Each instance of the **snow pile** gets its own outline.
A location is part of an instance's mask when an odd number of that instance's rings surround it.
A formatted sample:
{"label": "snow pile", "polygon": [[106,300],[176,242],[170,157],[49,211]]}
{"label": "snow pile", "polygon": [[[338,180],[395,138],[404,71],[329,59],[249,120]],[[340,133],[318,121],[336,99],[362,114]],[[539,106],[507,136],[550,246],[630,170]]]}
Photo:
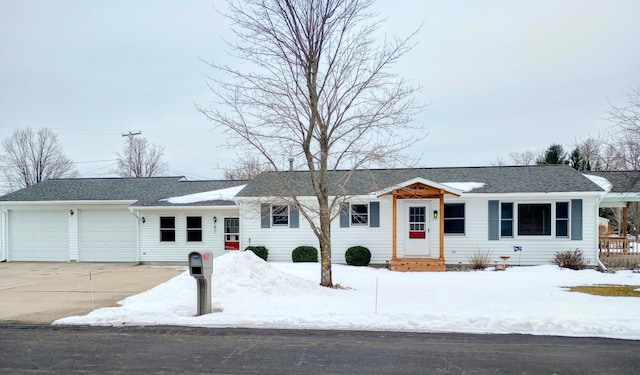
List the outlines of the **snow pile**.
{"label": "snow pile", "polygon": [[161,201],[166,201],[172,204],[188,204],[200,202],[219,200],[233,200],[234,198],[246,185],[237,186],[228,188],[205,192],[198,193],[175,197],[165,198],[167,199],[161,199]]}
{"label": "snow pile", "polygon": [[250,252],[236,252],[214,259],[213,303],[221,312],[196,317],[196,282],[187,272],[144,293],[127,298],[120,302],[123,306],[98,309],[85,316],[70,317],[58,320],[53,324],[108,325],[136,325],[167,324],[218,327],[292,328],[413,331],[418,332],[516,333],[546,335],[587,336],[640,339],[640,298],[624,297],[605,297],[569,292],[565,287],[578,285],[609,284],[640,285],[640,274],[624,271],[613,274],[604,274],[591,270],[576,271],[562,270],[555,266],[514,267],[502,272],[489,271],[433,273],[404,273],[366,267],[333,265],[333,281],[342,285],[342,290],[319,287],[320,267],[317,263],[266,263]]}

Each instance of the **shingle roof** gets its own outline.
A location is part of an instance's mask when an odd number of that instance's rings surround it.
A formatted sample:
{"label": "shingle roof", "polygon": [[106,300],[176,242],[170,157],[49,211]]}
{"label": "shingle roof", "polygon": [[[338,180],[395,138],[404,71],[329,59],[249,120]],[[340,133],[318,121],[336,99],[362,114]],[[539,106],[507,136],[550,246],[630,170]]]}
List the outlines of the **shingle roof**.
{"label": "shingle roof", "polygon": [[[545,165],[546,166],[423,168],[399,169],[382,169],[347,171],[333,171],[329,173],[329,179],[333,186],[330,193],[349,195],[368,194],[382,190],[416,178],[421,178],[441,184],[455,182],[477,182],[485,185],[471,191],[476,193],[599,192],[603,190],[579,172],[568,166]],[[0,197],[0,201],[29,201],[86,201],[127,200],[136,201],[133,206],[177,206],[162,199],[222,189],[246,184],[246,181],[187,181],[180,177],[152,177],[150,178],[108,178],[52,179]],[[313,196],[313,191],[309,181],[309,172],[295,171],[293,172],[263,172],[248,184],[236,197],[282,196],[292,192],[301,196]],[[229,200],[216,200],[184,204],[178,206],[229,205],[235,204]],[[636,187],[640,187],[640,180],[636,180]],[[619,185],[612,181],[615,190]]]}
{"label": "shingle roof", "polygon": [[[476,167],[434,168],[383,169],[348,171],[333,171],[329,173],[329,180],[334,183],[330,194],[356,195],[372,193],[417,178],[421,178],[441,184],[449,182],[475,182],[484,183],[482,187],[474,189],[472,193],[531,193],[564,192],[603,192],[601,188],[570,166],[562,165],[543,165],[539,166]],[[300,196],[309,196],[314,194],[309,181],[309,172],[264,172],[258,176],[239,193],[236,197],[282,196],[287,189]],[[337,192],[341,185],[345,185],[345,190]]]}
{"label": "shingle roof", "polygon": [[[0,197],[0,201],[84,201],[133,200],[137,201],[133,206],[177,206],[161,199],[203,192],[223,189],[244,184],[247,181],[226,181],[222,180],[206,181],[188,181],[181,177],[151,177],[149,178],[90,178],[68,179],[51,179]],[[228,200],[218,200],[179,205],[231,205],[235,202]]]}
{"label": "shingle roof", "polygon": [[618,193],[628,193],[632,192],[636,193],[640,192],[640,171],[589,171],[584,173],[602,177],[608,180],[612,185],[611,192]]}

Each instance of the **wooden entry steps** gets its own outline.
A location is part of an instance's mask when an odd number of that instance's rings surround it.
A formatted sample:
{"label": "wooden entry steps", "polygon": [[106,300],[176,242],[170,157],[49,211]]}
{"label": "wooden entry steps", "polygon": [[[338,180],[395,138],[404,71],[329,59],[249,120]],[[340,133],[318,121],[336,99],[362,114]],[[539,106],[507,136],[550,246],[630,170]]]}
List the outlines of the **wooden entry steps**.
{"label": "wooden entry steps", "polygon": [[445,272],[446,270],[445,259],[410,258],[394,258],[391,262],[391,271],[412,272]]}

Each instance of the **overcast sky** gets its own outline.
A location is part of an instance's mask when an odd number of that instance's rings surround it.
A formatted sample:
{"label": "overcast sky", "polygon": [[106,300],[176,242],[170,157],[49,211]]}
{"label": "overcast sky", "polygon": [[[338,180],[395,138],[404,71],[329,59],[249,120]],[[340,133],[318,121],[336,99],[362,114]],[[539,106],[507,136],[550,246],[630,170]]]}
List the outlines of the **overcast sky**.
{"label": "overcast sky", "polygon": [[[556,142],[570,149],[576,140],[599,135],[611,126],[604,116],[610,103],[623,104],[628,85],[640,85],[640,0],[433,1],[377,1],[375,11],[388,18],[383,31],[390,36],[406,36],[423,24],[416,40],[418,44],[397,66],[402,75],[423,87],[418,100],[429,107],[414,120],[430,134],[410,151],[420,158],[420,167],[488,165],[514,151],[541,150]],[[213,9],[226,9],[223,0],[162,1],[0,0],[0,139],[8,138],[15,129],[49,127],[57,133],[68,157],[77,162],[82,177],[110,176],[116,152],[121,152],[125,141],[123,133],[140,131],[147,140],[164,148],[171,175],[185,175],[191,178],[223,178],[223,168],[237,157],[234,151],[222,147],[222,137],[195,108],[194,104],[206,105],[212,97],[206,85],[207,65],[200,61],[230,62],[223,40],[232,38],[229,23]]]}

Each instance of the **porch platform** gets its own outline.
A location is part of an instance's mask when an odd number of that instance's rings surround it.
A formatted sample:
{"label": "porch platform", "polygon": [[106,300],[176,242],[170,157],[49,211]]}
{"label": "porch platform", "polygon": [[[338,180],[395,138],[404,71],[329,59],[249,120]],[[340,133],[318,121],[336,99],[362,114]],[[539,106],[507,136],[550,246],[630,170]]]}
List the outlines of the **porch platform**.
{"label": "porch platform", "polygon": [[415,258],[393,258],[391,261],[390,267],[392,271],[409,272],[445,272],[446,270],[445,259]]}

